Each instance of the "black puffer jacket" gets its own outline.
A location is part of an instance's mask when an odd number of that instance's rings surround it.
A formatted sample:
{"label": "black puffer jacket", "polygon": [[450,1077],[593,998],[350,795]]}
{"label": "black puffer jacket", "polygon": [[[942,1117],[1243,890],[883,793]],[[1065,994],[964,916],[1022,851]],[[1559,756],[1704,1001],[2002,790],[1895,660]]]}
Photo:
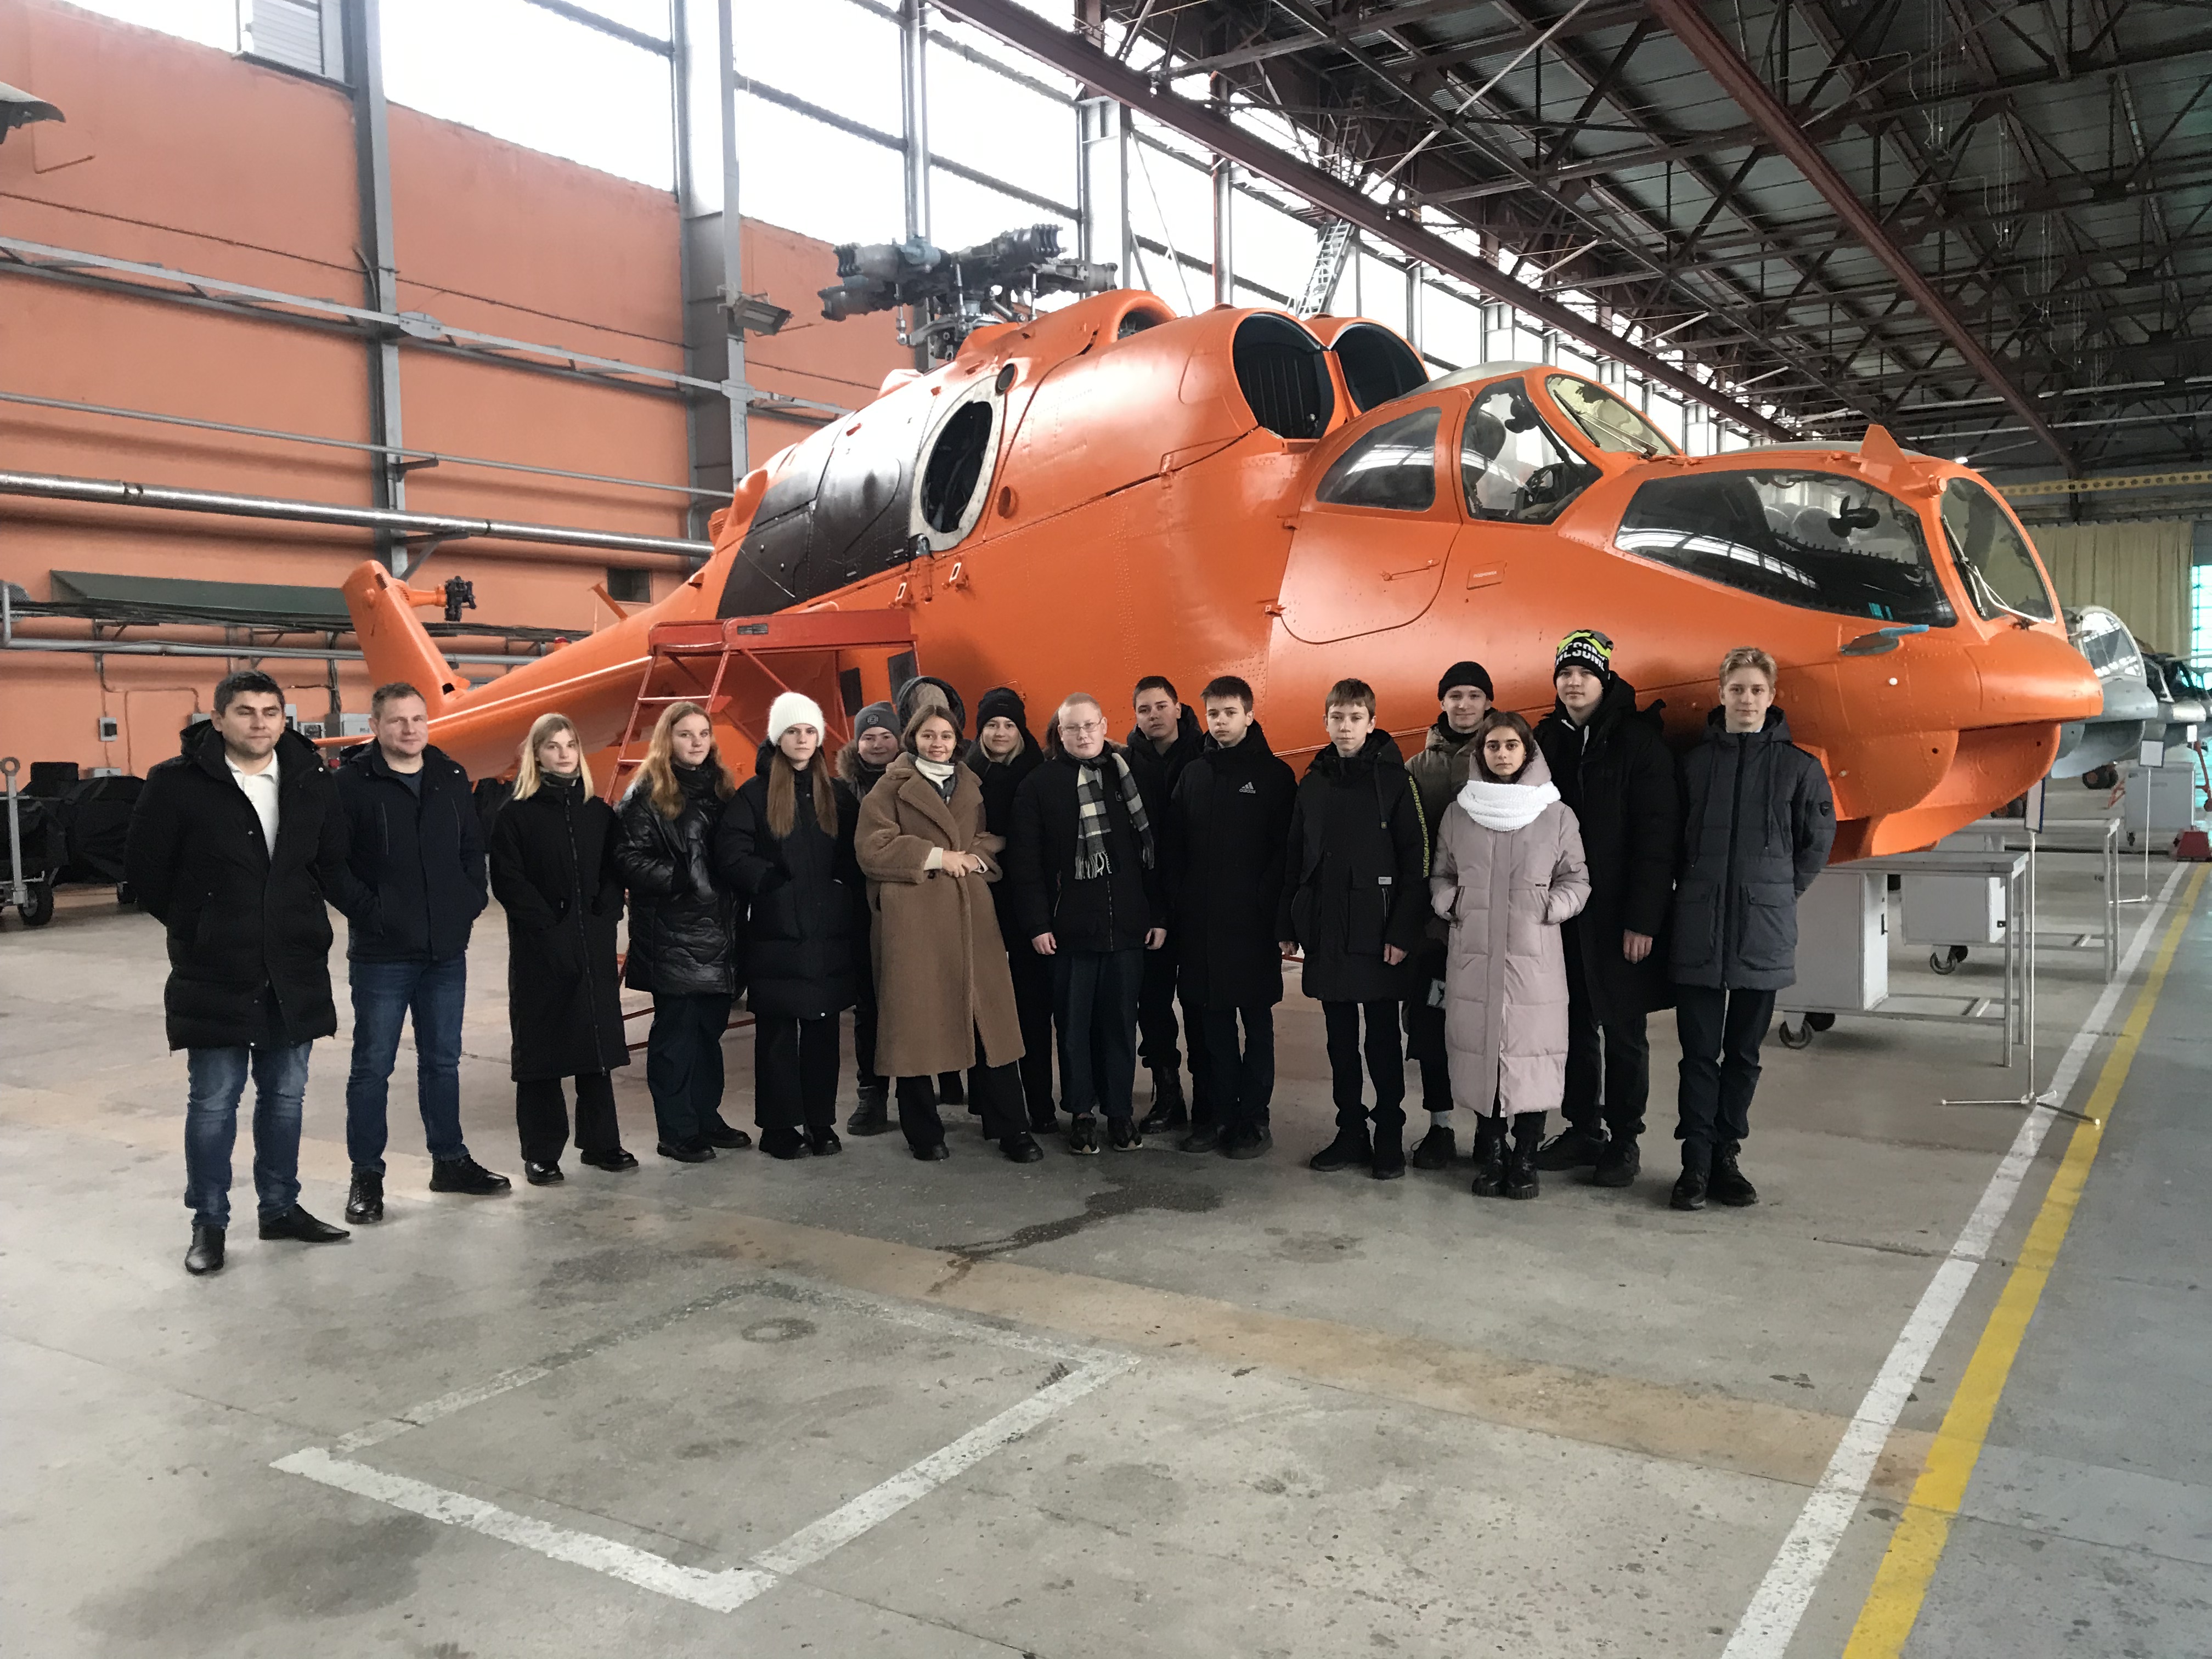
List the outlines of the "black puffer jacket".
{"label": "black puffer jacket", "polygon": [[[1581,963],[1583,983],[1573,989],[1587,994],[1600,1022],[1633,1018],[1671,1004],[1667,935],[1680,823],[1674,757],[1662,743],[1660,705],[1638,711],[1632,685],[1615,674],[1586,727],[1577,727],[1559,705],[1536,726],[1535,735],[1562,799],[1577,817],[1588,865],[1591,896],[1583,912],[1565,923],[1566,942]],[[1632,931],[1657,941],[1643,963],[1631,963],[1623,953],[1623,935]]]}
{"label": "black puffer jacket", "polygon": [[1109,743],[1100,755],[1110,869],[1102,875],[1081,880],[1073,878],[1079,844],[1077,787],[1081,762],[1056,752],[1032,771],[1016,789],[1005,860],[1017,941],[1026,941],[1050,931],[1059,951],[1106,951],[1143,947],[1148,930],[1166,925],[1157,848],[1158,818],[1153,817],[1155,854],[1148,863],[1109,757],[1120,751]]}
{"label": "black puffer jacket", "polygon": [[1125,753],[1137,777],[1146,806],[1156,825],[1164,820],[1168,805],[1185,767],[1198,756],[1208,736],[1205,727],[1188,704],[1181,704],[1176,738],[1164,752],[1156,750],[1151,740],[1133,727],[1124,738]]}
{"label": "black puffer jacket", "polygon": [[359,960],[447,961],[466,951],[474,920],[489,903],[486,855],[480,817],[465,769],[434,746],[426,747],[412,786],[392,769],[374,740],[344,750],[334,778],[349,824],[349,864],[355,874],[375,896],[366,921],[350,917],[348,957]]}
{"label": "black puffer jacket", "polygon": [[[1420,975],[1413,957],[1423,942],[1428,903],[1426,838],[1420,805],[1395,738],[1376,731],[1358,754],[1346,760],[1330,745],[1316,755],[1298,787],[1290,833],[1284,897],[1277,919],[1280,938],[1304,946],[1303,988],[1306,995],[1325,1001],[1401,1000],[1418,992]],[[1387,945],[1406,952],[1408,959],[1393,966],[1382,955]]]}
{"label": "black puffer jacket", "polygon": [[617,820],[607,803],[585,793],[580,781],[546,776],[532,796],[506,800],[493,820],[489,855],[491,887],[505,912],[508,939],[508,986],[512,1078],[519,1082],[606,1072],[629,1061],[620,1003],[617,933],[623,906],[622,878],[613,860]]}
{"label": "black puffer jacket", "polygon": [[1215,1009],[1270,1006],[1280,1001],[1283,989],[1279,937],[1275,929],[1280,904],[1297,782],[1290,765],[1273,755],[1257,721],[1234,748],[1224,749],[1209,735],[1200,755],[1182,770],[1170,805],[1164,845],[1170,939],[1176,944],[1180,995],[1188,1004]]}
{"label": "black puffer jacket", "polygon": [[1792,743],[1783,710],[1773,707],[1758,733],[1729,734],[1721,709],[1709,714],[1704,742],[1682,759],[1680,781],[1685,805],[1682,865],[1675,893],[1670,969],[1676,983],[1734,989],[1781,989],[1793,983],[1797,933],[1796,901],[1826,866],[1836,828],[1832,793],[1820,763]]}
{"label": "black puffer jacket", "polygon": [[[337,1021],[326,963],[333,936],[325,902],[358,915],[370,899],[348,866],[346,821],[332,781],[314,747],[289,730],[278,738],[279,826],[274,854],[265,844],[258,816],[228,771],[221,733],[210,723],[185,732],[183,753],[153,768],[138,798],[130,824],[124,869],[143,906],[166,926],[171,971],[163,995],[171,1048],[302,1042],[334,1033]],[[274,998],[273,1011],[264,1001],[264,985]]]}
{"label": "black puffer jacket", "polygon": [[[963,763],[975,773],[982,791],[986,830],[1002,838],[1011,837],[1015,797],[1021,783],[1046,762],[1043,750],[1026,727],[1021,728],[1022,745],[1005,761],[993,761],[985,755],[980,740],[971,744]],[[1029,951],[1028,937],[1017,928],[1011,883],[1002,880],[990,885],[1001,934],[1010,948]]]}
{"label": "black puffer jacket", "polygon": [[629,892],[630,930],[623,979],[631,988],[657,994],[735,994],[741,988],[736,902],[712,878],[712,854],[715,833],[725,804],[717,787],[722,775],[719,760],[711,756],[702,768],[675,767],[684,802],[676,818],[665,818],[653,804],[641,773],[619,806],[616,860]]}
{"label": "black puffer jacket", "polygon": [[714,872],[722,883],[750,902],[744,929],[748,1006],[757,1015],[814,1019],[854,1006],[867,939],[866,889],[854,853],[858,802],[843,781],[832,781],[836,820],[825,827],[816,816],[811,776],[796,779],[792,832],[778,839],[768,825],[769,773],[775,749],[762,745],[754,777],[741,787],[722,811],[714,845]]}

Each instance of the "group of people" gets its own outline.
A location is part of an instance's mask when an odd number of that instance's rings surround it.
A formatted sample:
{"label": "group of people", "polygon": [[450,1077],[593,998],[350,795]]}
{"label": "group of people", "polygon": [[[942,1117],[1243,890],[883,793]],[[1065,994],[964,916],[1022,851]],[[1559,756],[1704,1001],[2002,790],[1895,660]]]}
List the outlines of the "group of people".
{"label": "group of people", "polygon": [[[1173,1133],[1183,1151],[1250,1159],[1270,1150],[1275,1010],[1291,958],[1323,1013],[1338,1132],[1310,1164],[1390,1179],[1455,1160],[1455,1113],[1473,1118],[1474,1193],[1532,1199],[1541,1171],[1586,1168],[1602,1187],[1635,1180],[1649,1085],[1648,1015],[1672,1004],[1681,1040],[1677,1208],[1756,1201],[1737,1162],[1776,991],[1792,981],[1796,899],[1826,861],[1834,812],[1820,763],[1791,744],[1764,651],[1729,652],[1702,743],[1677,760],[1595,629],[1575,630],[1557,648],[1554,708],[1531,729],[1474,661],[1442,675],[1436,720],[1411,760],[1378,725],[1373,689],[1345,678],[1326,695],[1322,744],[1300,776],[1270,748],[1245,680],[1217,677],[1190,710],[1164,676],[1140,680],[1123,743],[1091,694],[1063,698],[1038,740],[1016,690],[994,687],[969,712],[951,684],[924,676],[860,710],[834,760],[821,708],[793,691],[775,698],[749,777],[732,775],[702,707],[667,706],[618,805],[599,799],[575,728],[557,713],[533,724],[509,796],[483,833],[462,769],[428,744],[425,701],[404,684],[374,693],[371,738],[330,767],[284,724],[281,690],[262,673],[234,673],[216,689],[214,717],[149,777],[131,830],[129,878],[169,933],[168,1040],[188,1053],[188,1271],[222,1267],[237,1109],[251,1077],[260,1237],[325,1243],[347,1235],[300,1207],[296,1149],[310,1044],[336,1030],[325,902],[347,917],[355,1036],[347,1097],[350,1223],[381,1218],[386,1091],[403,1024],[411,1017],[433,1190],[489,1194],[510,1185],[471,1158],[459,1130],[458,1062],[471,924],[495,895],[506,914],[515,1112],[526,1180],[561,1182],[573,1079],[579,1159],[609,1172],[636,1167],[620,1139],[611,1073],[628,1062],[621,987],[652,997],[646,1072],[661,1157],[695,1164],[752,1142],[723,1117],[722,1038],[740,994],[752,1016],[759,1148],[779,1160],[837,1153],[842,1014],[853,1012],[857,1098],[845,1133],[901,1131],[917,1159],[948,1157],[944,1106],[963,1106],[1009,1160],[1039,1161],[1044,1135],[1085,1156]],[[1404,1108],[1410,1054],[1430,1124],[1408,1157]],[[1135,1110],[1139,1063],[1152,1079],[1147,1114]]]}

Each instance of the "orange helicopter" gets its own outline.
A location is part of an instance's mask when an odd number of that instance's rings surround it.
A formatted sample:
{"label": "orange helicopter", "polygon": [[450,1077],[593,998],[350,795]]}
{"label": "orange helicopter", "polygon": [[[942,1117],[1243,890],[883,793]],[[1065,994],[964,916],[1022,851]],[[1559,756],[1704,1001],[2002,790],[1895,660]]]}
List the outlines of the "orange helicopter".
{"label": "orange helicopter", "polygon": [[1502,706],[1535,714],[1551,707],[1553,646],[1572,627],[1603,629],[1642,699],[1663,698],[1670,737],[1690,742],[1715,700],[1715,666],[1729,647],[1756,642],[1774,654],[1796,738],[1824,761],[1838,804],[1837,860],[1921,847],[2021,793],[2050,768],[2063,722],[2095,715],[2102,702],[2026,533],[1971,469],[1903,450],[1878,426],[1855,448],[1775,446],[1692,459],[1597,381],[1540,363],[1488,364],[1431,380],[1408,343],[1376,322],[1223,307],[1181,319],[1151,293],[1119,289],[1034,318],[977,327],[938,370],[892,374],[876,399],[747,474],[713,525],[714,555],[673,596],[480,688],[465,686],[416,619],[415,607],[443,601],[364,562],[343,588],[371,672],[429,691],[433,739],[474,774],[504,773],[538,714],[565,712],[588,749],[616,744],[630,727],[656,625],[685,623],[775,633],[786,654],[729,702],[740,732],[785,683],[848,715],[921,667],[975,693],[1006,683],[1038,708],[1080,687],[1113,704],[1142,673],[1164,672],[1190,690],[1218,672],[1249,679],[1283,753],[1318,746],[1325,689],[1346,675],[1374,684],[1386,727],[1413,738],[1434,718],[1434,676],[1463,657],[1488,665]]}

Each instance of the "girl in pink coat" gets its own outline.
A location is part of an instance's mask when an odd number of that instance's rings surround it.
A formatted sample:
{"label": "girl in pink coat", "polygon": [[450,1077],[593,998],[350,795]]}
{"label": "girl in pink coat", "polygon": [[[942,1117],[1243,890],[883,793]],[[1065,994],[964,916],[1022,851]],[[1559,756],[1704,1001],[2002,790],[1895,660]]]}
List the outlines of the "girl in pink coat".
{"label": "girl in pink coat", "polygon": [[[1516,714],[1494,710],[1477,731],[1474,772],[1443,815],[1430,878],[1432,905],[1450,924],[1445,981],[1445,1034],[1454,1102],[1476,1115],[1474,1194],[1531,1200],[1540,1190],[1534,1158],[1549,1110],[1562,1100],[1568,1037],[1568,982],[1559,928],[1588,902],[1589,885],[1577,822],[1559,795],[1525,720]],[[1509,1158],[1505,1120],[1512,1119],[1512,1146]]]}

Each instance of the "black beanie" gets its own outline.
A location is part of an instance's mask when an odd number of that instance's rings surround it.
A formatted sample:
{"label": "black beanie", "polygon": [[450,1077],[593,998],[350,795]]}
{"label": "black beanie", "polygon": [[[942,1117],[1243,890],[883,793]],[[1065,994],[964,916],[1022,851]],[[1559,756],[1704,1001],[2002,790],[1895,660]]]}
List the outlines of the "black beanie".
{"label": "black beanie", "polygon": [[977,713],[977,732],[993,719],[1001,717],[1010,720],[1018,730],[1027,731],[1025,706],[1020,695],[1011,687],[999,686],[987,690],[979,700]]}
{"label": "black beanie", "polygon": [[901,726],[894,705],[887,701],[866,704],[854,717],[853,737],[856,740],[867,731],[879,728],[891,732],[894,737],[901,736]]}
{"label": "black beanie", "polygon": [[1454,665],[1444,673],[1438,683],[1437,694],[1439,699],[1455,686],[1471,686],[1481,690],[1486,697],[1495,700],[1495,692],[1491,676],[1481,664],[1470,660],[1463,660]]}

